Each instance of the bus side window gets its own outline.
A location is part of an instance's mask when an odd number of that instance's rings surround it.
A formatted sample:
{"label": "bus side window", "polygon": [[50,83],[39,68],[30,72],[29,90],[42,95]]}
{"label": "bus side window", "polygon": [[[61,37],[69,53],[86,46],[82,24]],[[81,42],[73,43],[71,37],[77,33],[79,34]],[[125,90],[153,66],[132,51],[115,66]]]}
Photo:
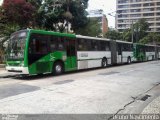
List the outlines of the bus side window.
{"label": "bus side window", "polygon": [[98,49],[98,41],[96,40],[91,40],[91,51],[97,51]]}
{"label": "bus side window", "polygon": [[47,43],[48,39],[48,36],[36,34],[32,34],[31,36],[29,48],[29,53],[32,54],[46,54],[48,51]]}
{"label": "bus side window", "polygon": [[88,50],[87,46],[88,42],[87,44],[88,41],[86,40],[85,42],[85,39],[78,39],[78,50],[81,51],[87,51]]}
{"label": "bus side window", "polygon": [[51,36],[50,43],[50,52],[54,52],[57,48],[56,45],[57,47],[57,41],[55,37],[53,36]]}
{"label": "bus side window", "polygon": [[106,43],[106,51],[110,51],[110,44],[108,40]]}
{"label": "bus side window", "polygon": [[118,43],[117,42],[117,47],[118,55],[122,55],[123,45],[124,44]]}
{"label": "bus side window", "polygon": [[99,47],[100,51],[110,51],[110,48],[109,41],[99,41],[100,43],[100,49]]}
{"label": "bus side window", "polygon": [[61,51],[64,51],[65,50],[65,46],[64,41],[66,39],[59,37],[55,38],[57,39],[57,49]]}
{"label": "bus side window", "polygon": [[40,42],[40,51],[42,54],[46,54],[48,52],[47,45],[47,37],[43,37],[42,41],[41,39]]}

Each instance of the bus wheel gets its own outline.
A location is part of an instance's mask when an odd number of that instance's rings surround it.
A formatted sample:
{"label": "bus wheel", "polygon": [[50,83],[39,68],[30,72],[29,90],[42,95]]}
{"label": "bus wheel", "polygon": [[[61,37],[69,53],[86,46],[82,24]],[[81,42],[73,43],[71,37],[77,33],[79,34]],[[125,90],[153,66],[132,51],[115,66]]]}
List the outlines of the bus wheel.
{"label": "bus wheel", "polygon": [[53,67],[53,74],[55,75],[59,75],[63,73],[63,68],[64,70],[63,65],[61,62],[56,62]]}
{"label": "bus wheel", "polygon": [[102,66],[103,68],[107,67],[107,60],[108,59],[104,58],[102,60]]}
{"label": "bus wheel", "polygon": [[129,65],[131,63],[131,59],[132,58],[128,57],[127,62]]}

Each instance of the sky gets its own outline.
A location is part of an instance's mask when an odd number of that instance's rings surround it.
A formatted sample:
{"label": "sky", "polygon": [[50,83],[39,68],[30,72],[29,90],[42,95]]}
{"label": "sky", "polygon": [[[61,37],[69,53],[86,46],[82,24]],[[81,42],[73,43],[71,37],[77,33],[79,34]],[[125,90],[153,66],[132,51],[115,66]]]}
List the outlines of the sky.
{"label": "sky", "polygon": [[[88,10],[101,9],[103,9],[104,13],[107,17],[108,21],[108,26],[114,28],[115,28],[115,17],[112,17],[115,16],[116,6],[116,0],[89,0],[89,3]],[[108,13],[111,13],[113,16],[109,16]]]}
{"label": "sky", "polygon": [[3,0],[0,0],[0,5],[1,5]]}

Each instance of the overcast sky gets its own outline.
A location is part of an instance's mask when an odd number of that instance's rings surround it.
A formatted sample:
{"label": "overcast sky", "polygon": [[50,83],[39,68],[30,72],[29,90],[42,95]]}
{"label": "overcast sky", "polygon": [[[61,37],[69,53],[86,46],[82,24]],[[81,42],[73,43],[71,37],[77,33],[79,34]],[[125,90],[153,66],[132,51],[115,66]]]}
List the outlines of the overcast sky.
{"label": "overcast sky", "polygon": [[3,0],[0,0],[0,5],[1,5]]}
{"label": "overcast sky", "polygon": [[108,23],[109,27],[111,27],[115,28],[115,18],[111,16],[109,16],[108,13],[112,13],[112,15],[115,15],[116,7],[116,0],[89,0],[89,9],[88,7],[89,10],[98,9],[103,9],[104,10],[104,14],[106,14],[107,15]]}

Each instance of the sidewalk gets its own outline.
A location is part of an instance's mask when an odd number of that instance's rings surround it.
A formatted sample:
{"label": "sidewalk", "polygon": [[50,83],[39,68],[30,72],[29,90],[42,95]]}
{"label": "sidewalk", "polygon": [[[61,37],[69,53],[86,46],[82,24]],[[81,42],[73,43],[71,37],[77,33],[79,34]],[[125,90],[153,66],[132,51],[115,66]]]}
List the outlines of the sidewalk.
{"label": "sidewalk", "polygon": [[15,73],[7,72],[9,71],[5,70],[5,66],[2,64],[0,64],[0,78],[5,78],[10,77],[14,75],[15,75]]}
{"label": "sidewalk", "polygon": [[5,64],[0,64],[0,69],[3,68],[5,68]]}
{"label": "sidewalk", "polygon": [[160,97],[157,98],[150,103],[148,105],[143,111],[142,114],[160,114]]}

